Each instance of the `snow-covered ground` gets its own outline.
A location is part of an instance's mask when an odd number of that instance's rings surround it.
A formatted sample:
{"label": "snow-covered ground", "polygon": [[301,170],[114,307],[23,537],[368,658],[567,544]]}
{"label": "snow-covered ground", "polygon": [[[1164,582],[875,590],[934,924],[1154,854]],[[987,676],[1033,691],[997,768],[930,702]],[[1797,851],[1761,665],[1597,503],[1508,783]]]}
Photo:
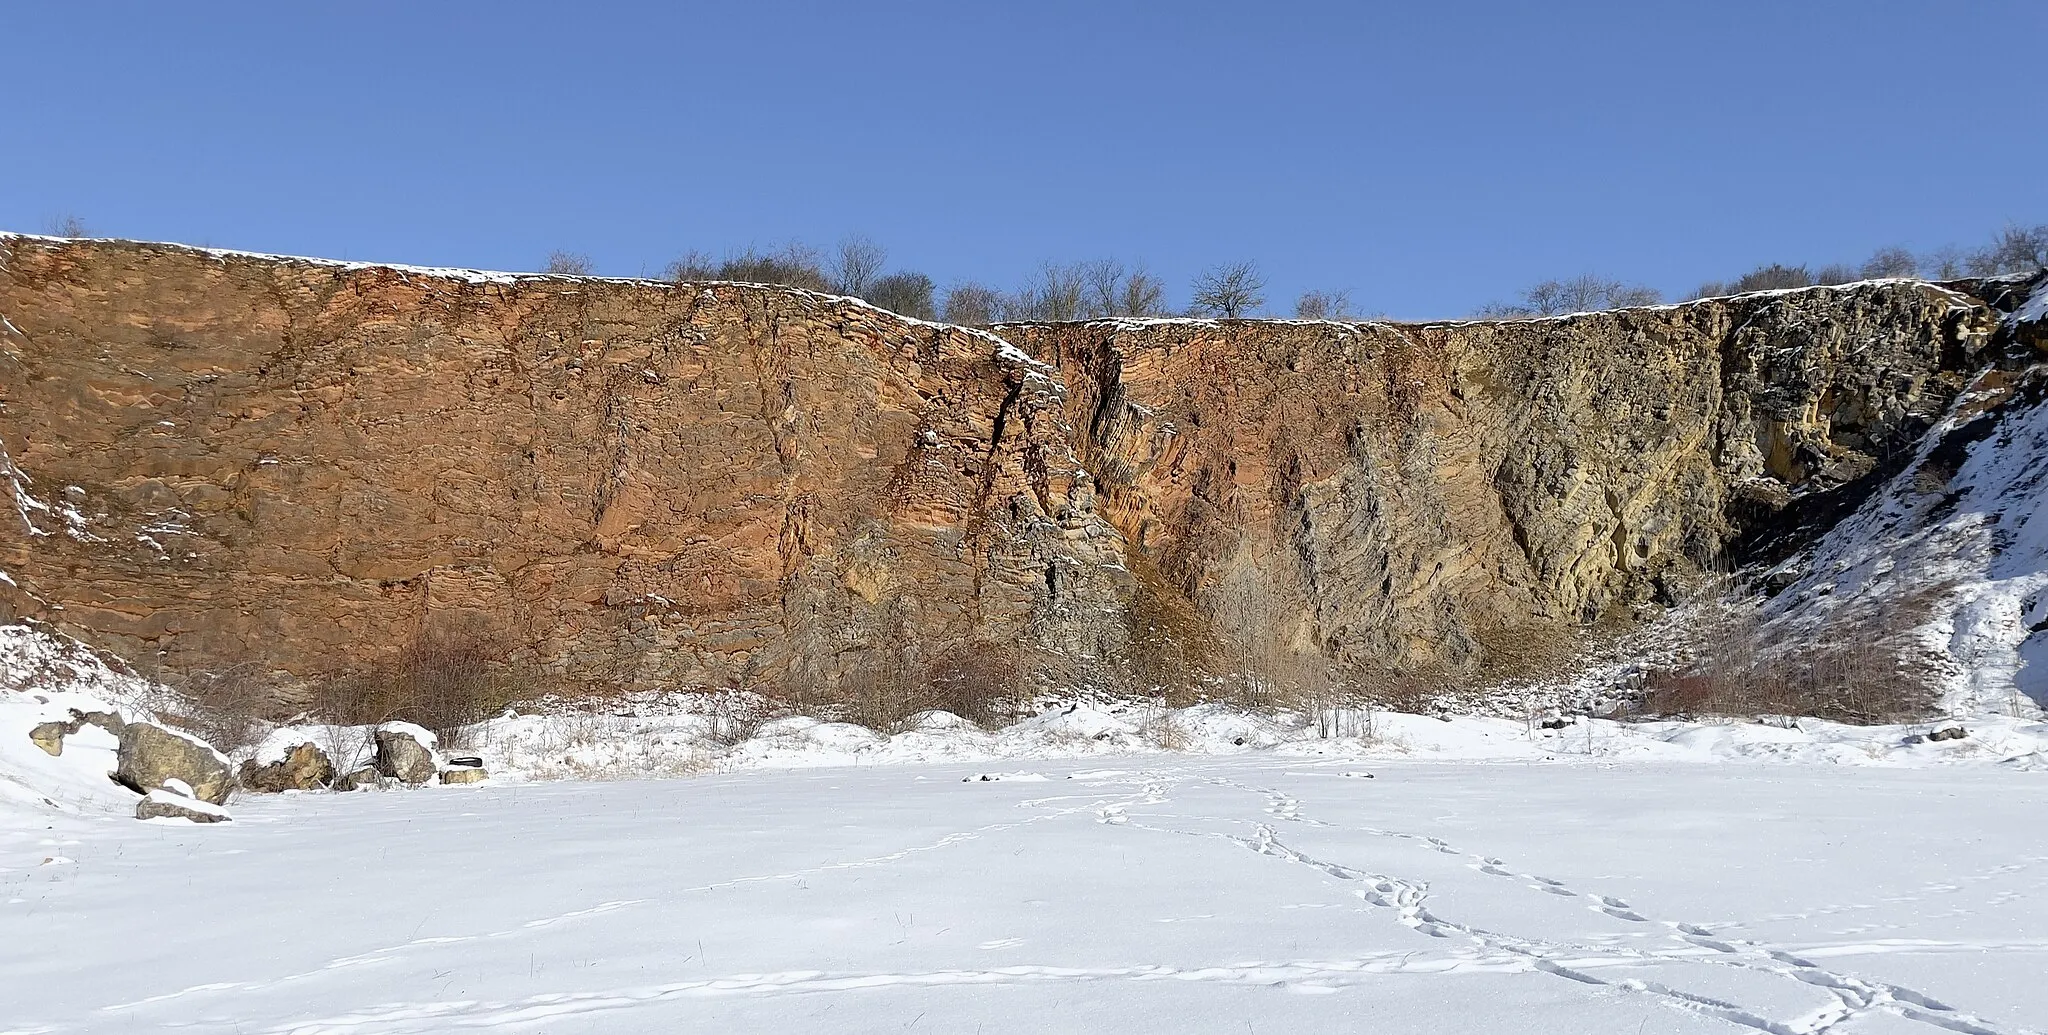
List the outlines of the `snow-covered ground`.
{"label": "snow-covered ground", "polygon": [[2024,1032],[2048,1029],[2048,989],[2036,976],[2048,952],[2048,840],[2039,832],[2048,783],[1995,765],[1916,769],[1561,762],[1429,764],[1252,756],[970,766],[894,766],[716,775],[687,780],[504,784],[356,795],[301,794],[241,799],[233,823],[202,827],[47,813],[33,844],[11,839],[0,859],[0,1031],[293,1033],[518,1032],[1618,1032]]}
{"label": "snow-covered ground", "polygon": [[[1722,719],[1628,722],[1572,717],[1562,729],[1544,729],[1539,717],[1519,721],[1479,716],[1424,716],[1386,712],[1347,714],[1351,736],[1324,738],[1305,715],[1253,714],[1215,703],[1170,711],[1140,704],[1102,704],[1052,710],[996,731],[986,731],[944,713],[929,713],[906,731],[886,736],[859,726],[800,717],[772,720],[728,747],[710,732],[716,721],[700,710],[560,711],[493,720],[471,730],[464,749],[481,753],[500,782],[560,779],[623,779],[797,768],[943,762],[992,762],[1183,754],[1461,761],[1579,760],[1798,763],[1900,766],[1989,763],[2015,769],[2048,769],[2048,724],[2030,707],[2020,715],[1985,713],[1905,725],[1857,726],[1809,718]],[[1930,741],[1926,734],[1957,724],[1968,732],[1964,740]],[[285,740],[328,742],[308,730]]]}

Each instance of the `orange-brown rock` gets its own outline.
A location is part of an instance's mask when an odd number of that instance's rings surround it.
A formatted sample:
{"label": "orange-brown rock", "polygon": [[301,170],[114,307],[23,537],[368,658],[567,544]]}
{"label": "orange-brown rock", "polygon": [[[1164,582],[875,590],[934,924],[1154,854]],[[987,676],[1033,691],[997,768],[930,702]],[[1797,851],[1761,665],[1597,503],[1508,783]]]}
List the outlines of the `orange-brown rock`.
{"label": "orange-brown rock", "polygon": [[1116,650],[1123,629],[1098,618],[1119,599],[1121,543],[1091,512],[1051,378],[989,334],[911,322],[849,300],[771,287],[463,274],[214,253],[174,246],[0,238],[0,491],[10,511],[0,529],[0,593],[11,607],[173,672],[255,659],[287,683],[394,650],[441,622],[487,630],[559,684],[641,686],[819,678],[879,642],[908,635],[932,646],[977,639],[1041,641],[1079,652]]}
{"label": "orange-brown rock", "polygon": [[1544,655],[1566,629],[1656,598],[1799,512],[1787,504],[1867,479],[1889,455],[1902,458],[1979,364],[1997,320],[1990,308],[1947,287],[1888,283],[1760,295],[1551,319],[1433,324],[1170,320],[1000,326],[996,331],[1060,370],[1079,457],[1094,476],[1102,515],[1178,589],[1231,624],[1262,619],[1297,644],[1348,663],[1469,672],[1490,661],[1505,671]]}
{"label": "orange-brown rock", "polygon": [[1431,324],[1158,320],[998,327],[1001,336],[906,320],[849,300],[781,288],[426,271],[208,252],[184,247],[0,236],[0,491],[15,512],[0,522],[0,605],[173,672],[257,660],[285,683],[394,651],[442,623],[488,630],[553,686],[815,685],[880,648],[1037,645],[1083,667],[1144,652],[1167,611],[1226,635],[1254,624],[1346,664],[1473,672],[1556,641],[1566,630],[1674,592],[1689,574],[1854,494],[1922,431],[1986,357],[1996,314],[1954,287],[1884,282],[1544,320]]}

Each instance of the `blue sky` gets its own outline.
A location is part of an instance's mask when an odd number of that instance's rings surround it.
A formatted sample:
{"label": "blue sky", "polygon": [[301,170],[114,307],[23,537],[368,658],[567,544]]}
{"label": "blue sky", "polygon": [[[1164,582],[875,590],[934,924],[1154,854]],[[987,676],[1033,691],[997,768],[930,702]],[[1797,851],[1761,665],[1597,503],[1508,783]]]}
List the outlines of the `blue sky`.
{"label": "blue sky", "polygon": [[889,247],[893,266],[1009,287],[1043,260],[1142,259],[1185,300],[1187,281],[1204,266],[1248,257],[1262,264],[1276,310],[1307,288],[1348,288],[1360,309],[1403,317],[1457,316],[1539,279],[1596,271],[1678,293],[1766,262],[1859,261],[1879,246],[1977,245],[2009,221],[2048,223],[2048,129],[2036,50],[2048,33],[2046,3],[1075,3],[588,3],[9,4],[0,228],[37,231],[72,213],[97,234],[369,260],[530,270],[555,248],[587,253],[607,275],[654,273],[679,253],[866,234]]}

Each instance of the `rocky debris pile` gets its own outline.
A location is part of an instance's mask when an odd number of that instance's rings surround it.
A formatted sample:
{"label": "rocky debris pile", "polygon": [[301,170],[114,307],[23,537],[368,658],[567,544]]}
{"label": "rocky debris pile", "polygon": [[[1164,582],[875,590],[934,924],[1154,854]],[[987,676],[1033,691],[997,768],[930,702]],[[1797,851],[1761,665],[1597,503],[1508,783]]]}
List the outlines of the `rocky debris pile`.
{"label": "rocky debris pile", "polygon": [[441,756],[437,735],[414,722],[389,722],[374,727],[304,726],[278,728],[240,765],[239,776],[242,789],[263,793],[327,789],[346,791],[380,789],[392,785],[419,786],[431,783],[466,784],[485,781],[488,775],[480,756]]}

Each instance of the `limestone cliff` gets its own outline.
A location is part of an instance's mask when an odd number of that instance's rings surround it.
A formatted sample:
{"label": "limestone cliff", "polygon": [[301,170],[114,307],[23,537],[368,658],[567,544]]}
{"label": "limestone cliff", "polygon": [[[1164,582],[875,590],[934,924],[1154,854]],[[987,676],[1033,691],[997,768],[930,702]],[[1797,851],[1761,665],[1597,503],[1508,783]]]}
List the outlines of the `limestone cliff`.
{"label": "limestone cliff", "polygon": [[1120,542],[1092,513],[1059,406],[1059,386],[1019,353],[985,333],[911,322],[849,300],[775,288],[487,275],[251,257],[176,247],[0,237],[0,454],[14,511],[0,533],[0,586],[17,612],[44,618],[138,661],[183,669],[253,660],[280,677],[308,677],[395,648],[439,622],[484,629],[566,684],[647,686],[814,679],[879,644],[914,636],[931,643],[1028,638],[1079,653],[1119,650],[1121,630],[1069,598],[1118,599]]}
{"label": "limestone cliff", "polygon": [[1998,318],[1990,308],[1951,288],[1908,282],[1879,282],[1539,320],[1426,324],[1168,320],[998,327],[996,331],[1060,369],[1079,456],[1095,477],[1104,516],[1178,588],[1214,612],[1252,581],[1276,624],[1342,662],[1471,673],[1491,663],[1503,671],[1540,657],[1563,629],[1676,593],[1678,583],[1837,487],[1854,485],[1909,448],[1982,362]]}
{"label": "limestone cliff", "polygon": [[1355,666],[1429,667],[1467,676],[1516,661],[1564,631],[1675,592],[1688,575],[1868,477],[1921,432],[1988,355],[1997,313],[1959,288],[1889,281],[1545,320],[1432,324],[1164,321],[998,327],[996,335],[906,320],[846,299],[770,287],[481,274],[250,256],[160,245],[0,237],[0,472],[15,512],[0,530],[0,602],[137,660],[178,670],[254,661],[281,679],[309,677],[390,650],[444,621],[487,630],[562,686],[824,683],[874,651],[1030,644],[1083,670],[1147,651],[1162,609],[1225,633],[1258,619],[1291,643]]}

